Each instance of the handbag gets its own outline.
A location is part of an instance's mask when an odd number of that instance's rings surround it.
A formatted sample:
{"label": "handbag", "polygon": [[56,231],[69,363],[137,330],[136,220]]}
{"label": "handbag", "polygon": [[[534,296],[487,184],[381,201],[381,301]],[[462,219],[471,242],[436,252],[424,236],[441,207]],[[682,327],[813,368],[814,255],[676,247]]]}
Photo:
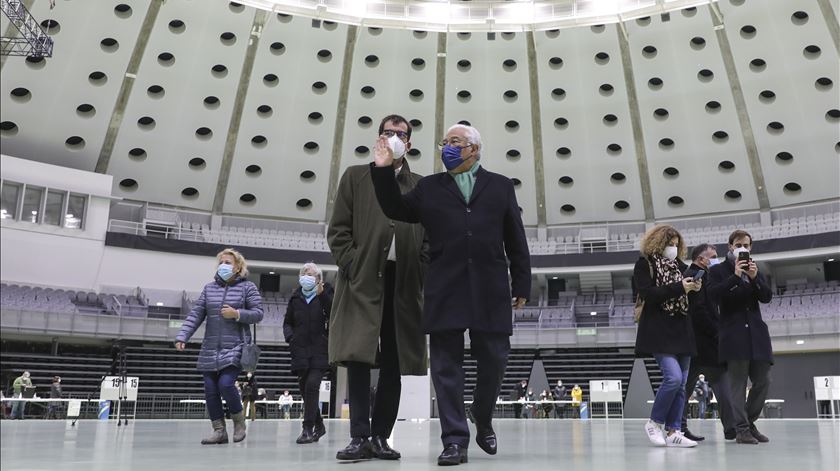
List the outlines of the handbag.
{"label": "handbag", "polygon": [[256,343],[256,323],[253,326],[253,334],[250,343],[243,344],[240,363],[243,371],[248,372],[255,372],[257,368],[259,358],[261,351],[260,347]]}
{"label": "handbag", "polygon": [[[634,322],[638,324],[644,308],[645,302],[641,297],[640,293],[637,293],[637,296],[634,307]],[[653,268],[650,263],[650,260],[646,258],[649,266],[650,276],[653,280]]]}

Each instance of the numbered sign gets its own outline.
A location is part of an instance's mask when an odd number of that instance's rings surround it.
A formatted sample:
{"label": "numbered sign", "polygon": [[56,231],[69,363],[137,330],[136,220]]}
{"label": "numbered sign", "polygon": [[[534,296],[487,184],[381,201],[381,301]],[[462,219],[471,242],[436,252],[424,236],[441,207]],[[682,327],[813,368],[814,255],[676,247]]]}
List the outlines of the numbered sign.
{"label": "numbered sign", "polygon": [[319,392],[319,402],[330,402],[331,381],[321,381]]}
{"label": "numbered sign", "polygon": [[836,400],[840,399],[840,376],[823,376],[814,378],[815,399],[818,401],[823,400]]}
{"label": "numbered sign", "polygon": [[620,380],[592,380],[590,383],[590,398],[591,402],[622,402],[622,386]]}
{"label": "numbered sign", "polygon": [[127,377],[124,385],[121,376],[106,376],[101,383],[100,400],[119,400],[121,397],[123,400],[136,401],[139,387],[139,377]]}

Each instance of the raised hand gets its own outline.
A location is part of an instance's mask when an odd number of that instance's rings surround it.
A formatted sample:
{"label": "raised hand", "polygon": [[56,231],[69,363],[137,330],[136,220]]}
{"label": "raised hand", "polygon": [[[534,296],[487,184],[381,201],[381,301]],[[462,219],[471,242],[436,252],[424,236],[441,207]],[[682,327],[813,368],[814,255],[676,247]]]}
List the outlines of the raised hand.
{"label": "raised hand", "polygon": [[392,166],[394,158],[393,152],[388,143],[388,139],[383,136],[379,136],[374,146],[374,162],[377,167],[385,167]]}

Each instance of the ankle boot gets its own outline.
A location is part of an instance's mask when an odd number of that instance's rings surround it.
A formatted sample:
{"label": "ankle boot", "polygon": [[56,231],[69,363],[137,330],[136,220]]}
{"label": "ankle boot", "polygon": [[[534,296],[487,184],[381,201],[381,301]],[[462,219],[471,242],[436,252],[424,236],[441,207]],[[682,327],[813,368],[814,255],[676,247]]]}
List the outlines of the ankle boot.
{"label": "ankle boot", "polygon": [[238,443],[245,439],[246,435],[246,420],[242,411],[236,414],[232,414],[232,418],[234,426],[233,435],[233,439],[234,443]]}
{"label": "ankle boot", "polygon": [[208,437],[201,440],[201,444],[205,445],[210,444],[225,444],[229,441],[226,429],[226,425],[224,419],[219,419],[211,421],[213,429],[212,434]]}

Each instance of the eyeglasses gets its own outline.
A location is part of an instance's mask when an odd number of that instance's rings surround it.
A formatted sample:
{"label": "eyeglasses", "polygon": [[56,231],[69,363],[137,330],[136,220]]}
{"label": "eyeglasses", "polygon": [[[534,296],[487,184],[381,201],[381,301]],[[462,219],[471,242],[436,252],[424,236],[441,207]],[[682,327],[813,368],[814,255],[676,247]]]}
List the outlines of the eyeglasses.
{"label": "eyeglasses", "polygon": [[406,141],[409,137],[408,133],[403,131],[397,131],[388,129],[388,130],[383,130],[382,135],[388,138],[389,138],[395,135],[400,139],[404,141]]}
{"label": "eyeglasses", "polygon": [[463,148],[475,145],[465,140],[456,137],[449,139],[443,139],[438,145],[438,149],[441,150],[447,145]]}

